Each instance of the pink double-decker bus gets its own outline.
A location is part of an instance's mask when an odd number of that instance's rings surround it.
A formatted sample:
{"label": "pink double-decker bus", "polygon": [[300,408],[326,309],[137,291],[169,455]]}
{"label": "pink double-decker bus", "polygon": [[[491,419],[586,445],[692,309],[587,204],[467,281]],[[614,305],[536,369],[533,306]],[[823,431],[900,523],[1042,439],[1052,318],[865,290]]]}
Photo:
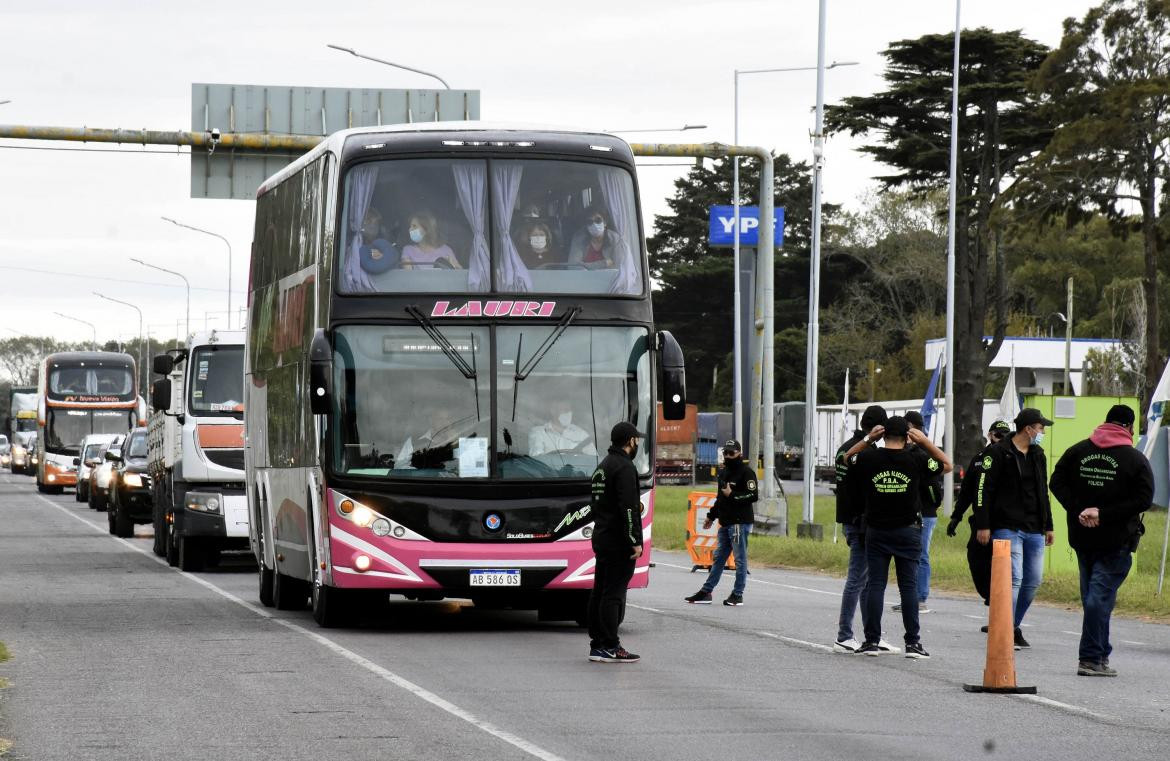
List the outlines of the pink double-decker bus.
{"label": "pink double-decker bus", "polygon": [[259,192],[251,269],[245,379],[245,458],[252,547],[259,565],[259,595],[263,603],[287,610],[309,604],[323,626],[341,624],[353,608],[401,595],[411,599],[467,598],[477,605],[536,609],[545,620],[582,620],[593,572],[590,478],[607,449],[612,425],[628,420],[651,437],[637,455],[646,546],[630,586],[648,584],[653,511],[653,441],[656,399],[662,396],[666,418],[679,419],[686,413],[682,352],[668,332],[655,332],[633,154],[625,142],[610,135],[465,123],[435,123],[349,130],[337,133],[263,184]]}

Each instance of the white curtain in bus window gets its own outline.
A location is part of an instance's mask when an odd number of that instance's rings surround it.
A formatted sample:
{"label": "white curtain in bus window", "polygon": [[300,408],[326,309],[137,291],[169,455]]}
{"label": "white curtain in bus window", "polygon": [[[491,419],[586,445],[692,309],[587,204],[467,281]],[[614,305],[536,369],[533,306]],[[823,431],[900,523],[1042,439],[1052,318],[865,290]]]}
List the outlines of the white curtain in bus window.
{"label": "white curtain in bus window", "polygon": [[641,268],[633,253],[629,241],[637,227],[630,201],[629,184],[628,178],[609,168],[601,168],[598,172],[598,179],[602,195],[617,235],[617,272],[609,288],[610,293],[619,294],[636,294],[641,292],[640,273]]}
{"label": "white curtain in bus window", "polygon": [[347,217],[348,226],[351,236],[343,277],[343,291],[353,293],[372,292],[376,289],[359,262],[362,243],[363,222],[372,200],[378,172],[378,164],[366,164],[357,167],[349,172],[349,205]]}
{"label": "white curtain in bus window", "polygon": [[452,168],[459,200],[471,229],[472,239],[468,268],[468,289],[473,292],[488,291],[490,284],[490,274],[489,251],[486,235],[485,221],[486,213],[486,169],[482,162],[475,163],[455,163]]}
{"label": "white curtain in bus window", "polygon": [[493,166],[493,177],[496,192],[493,197],[493,209],[499,244],[497,276],[499,280],[498,289],[503,292],[531,292],[533,288],[531,276],[522,261],[509,231],[523,172],[522,166],[518,163],[495,162]]}

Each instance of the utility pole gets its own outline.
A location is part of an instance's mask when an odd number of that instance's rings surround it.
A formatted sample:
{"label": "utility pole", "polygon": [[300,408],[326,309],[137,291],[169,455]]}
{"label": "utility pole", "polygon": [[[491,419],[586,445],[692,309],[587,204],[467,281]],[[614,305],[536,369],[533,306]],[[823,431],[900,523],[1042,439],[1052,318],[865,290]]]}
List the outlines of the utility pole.
{"label": "utility pole", "polygon": [[1065,356],[1064,377],[1064,392],[1067,396],[1073,394],[1070,384],[1070,374],[1071,348],[1073,325],[1073,305],[1074,300],[1073,277],[1067,278],[1067,302]]}

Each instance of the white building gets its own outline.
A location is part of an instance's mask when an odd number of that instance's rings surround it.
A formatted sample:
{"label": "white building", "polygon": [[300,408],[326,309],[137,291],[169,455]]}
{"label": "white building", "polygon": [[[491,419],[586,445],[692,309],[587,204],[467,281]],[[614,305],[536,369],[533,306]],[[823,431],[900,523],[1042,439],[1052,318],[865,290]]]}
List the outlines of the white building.
{"label": "white building", "polygon": [[[1054,385],[1063,383],[1065,363],[1066,340],[1062,338],[1032,337],[1005,337],[1000,349],[990,364],[991,368],[1008,369],[1014,365],[1016,373],[1016,387],[1020,394],[1052,394]],[[1089,350],[1094,349],[1105,351],[1118,347],[1122,342],[1116,339],[1101,339],[1073,338],[1069,344],[1070,381],[1075,395],[1082,394],[1083,367]],[[931,371],[935,368],[940,357],[945,355],[945,338],[927,340],[925,347],[925,368]]]}

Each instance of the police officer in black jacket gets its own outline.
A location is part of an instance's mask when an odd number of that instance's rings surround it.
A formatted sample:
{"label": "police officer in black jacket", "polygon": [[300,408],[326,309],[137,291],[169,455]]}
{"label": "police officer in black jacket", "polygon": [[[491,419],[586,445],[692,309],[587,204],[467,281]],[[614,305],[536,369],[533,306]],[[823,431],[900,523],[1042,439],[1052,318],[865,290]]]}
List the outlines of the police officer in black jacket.
{"label": "police officer in black jacket", "polygon": [[1041,445],[1046,427],[1054,424],[1037,409],[1025,407],[1015,419],[1015,433],[997,445],[988,448],[985,457],[976,465],[979,472],[975,498],[976,538],[983,545],[994,539],[1010,539],[1011,543],[1015,644],[1017,650],[1031,646],[1023,636],[1020,626],[1042,580],[1045,548],[1053,543],[1053,525],[1048,489],[1046,456]]}
{"label": "police officer in black jacket", "polygon": [[[1012,434],[1011,425],[1003,420],[995,420],[988,430],[988,445],[972,458],[963,474],[959,495],[946,529],[947,536],[952,537],[956,536],[958,526],[966,510],[973,505],[979,476],[979,464],[988,453],[988,448],[997,444]],[[989,604],[991,573],[991,545],[979,543],[973,510],[969,519],[970,535],[967,547],[967,557],[970,574],[976,590],[983,600],[985,605]]]}
{"label": "police officer in black jacket", "polygon": [[1077,674],[1087,676],[1117,676],[1108,663],[1112,648],[1109,641],[1109,624],[1118,589],[1128,575],[1139,538],[1144,532],[1141,514],[1150,507],[1155,489],[1149,460],[1132,445],[1135,414],[1127,405],[1115,405],[1091,436],[1066,450],[1055,467],[1051,481],[1051,489],[1066,511],[1069,540],[1079,559],[1081,596],[1084,612]]}
{"label": "police officer in black jacket", "polygon": [[591,543],[595,554],[594,583],[588,603],[588,623],[590,638],[590,661],[608,663],[632,663],[641,659],[621,646],[618,631],[625,605],[628,586],[633,575],[637,558],[641,556],[643,549],[641,506],[637,469],[633,462],[644,435],[630,422],[619,422],[611,430],[611,445],[606,456],[593,473],[591,487],[591,515],[595,521]]}
{"label": "police officer in black jacket", "polygon": [[[876,445],[876,440],[870,441],[867,437],[875,427],[882,425],[887,421],[887,412],[879,405],[870,405],[862,414],[858,429],[838,449],[835,456],[836,480],[836,521],[842,525],[844,537],[849,550],[849,559],[839,614],[838,633],[834,646],[834,651],[852,653],[859,649],[862,643],[854,638],[853,629],[854,615],[865,589],[868,577],[865,553],[865,532],[861,522],[865,504],[852,501],[846,484],[849,464],[845,454],[863,440],[867,446]],[[862,622],[864,627],[866,611],[862,604]],[[885,649],[891,648],[883,639],[879,644]]]}
{"label": "police officer in black jacket", "polygon": [[707,579],[699,592],[684,599],[691,604],[711,604],[713,591],[720,579],[728,557],[734,554],[736,575],[732,593],[722,603],[727,606],[742,606],[747,577],[747,544],[754,518],[753,504],[758,500],[758,488],[755,473],[743,459],[741,446],[737,440],[729,440],[723,446],[724,466],[719,476],[717,497],[713,507],[706,516],[703,528],[710,528],[715,521],[719,521],[718,543]]}

